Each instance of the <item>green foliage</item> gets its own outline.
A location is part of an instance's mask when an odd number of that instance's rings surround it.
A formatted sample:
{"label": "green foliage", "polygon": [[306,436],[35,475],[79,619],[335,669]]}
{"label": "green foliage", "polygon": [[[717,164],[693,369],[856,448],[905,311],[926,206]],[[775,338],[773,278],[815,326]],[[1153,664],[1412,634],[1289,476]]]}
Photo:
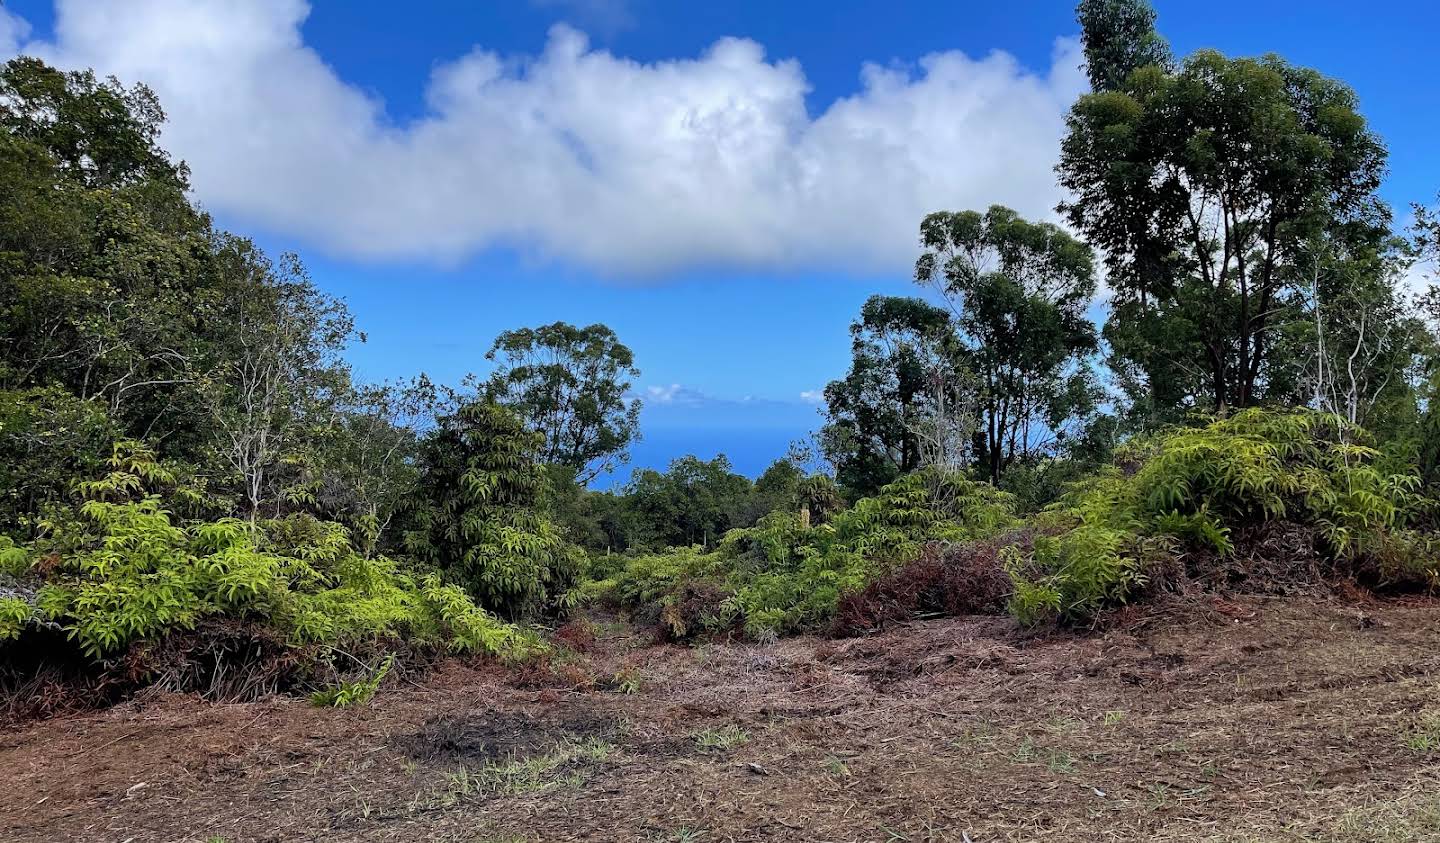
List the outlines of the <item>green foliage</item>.
{"label": "green foliage", "polygon": [[338,683],[332,686],[318,690],[310,695],[311,702],[314,706],[335,708],[366,704],[374,697],[383,681],[393,666],[394,658],[393,654],[388,656],[367,676],[361,679]]}
{"label": "green foliage", "polygon": [[[294,254],[272,260],[248,240],[218,230],[187,198],[188,172],[157,145],[165,115],[151,90],[98,79],[90,72],[62,72],[34,59],[19,58],[0,66],[0,530],[31,536],[41,509],[64,501],[71,477],[88,476],[115,437],[146,439],[167,458],[195,465],[198,474],[210,478],[214,498],[239,498],[253,518],[305,509],[363,527],[367,515],[383,522],[395,497],[387,475],[401,464],[387,440],[397,431],[391,419],[363,411],[340,352],[355,333],[344,304],[315,288]],[[356,459],[370,476],[355,478]]]}
{"label": "green foliage", "polygon": [[25,547],[18,546],[9,536],[0,535],[0,575],[18,577],[30,569],[30,554]]}
{"label": "green foliage", "polygon": [[825,393],[827,423],[819,436],[824,454],[835,466],[839,485],[855,498],[876,493],[882,486],[921,466],[920,444],[915,429],[916,421],[925,415],[931,401],[930,376],[955,350],[949,342],[953,329],[948,311],[917,298],[875,295],[864,303],[859,318],[851,325],[852,361],[846,376],[827,385]]}
{"label": "green foliage", "polygon": [[1124,600],[1133,588],[1145,582],[1144,564],[1147,550],[1156,545],[1127,530],[1083,521],[1055,535],[1037,535],[1028,557],[1013,544],[1002,551],[1002,558],[1015,586],[1009,608],[1021,623],[1032,624],[1054,617],[1070,620],[1087,619],[1103,608]]}
{"label": "green foliage", "polygon": [[1135,69],[1150,66],[1169,66],[1172,60],[1168,44],[1155,30],[1156,13],[1147,0],[1081,0],[1076,11],[1082,30],[1081,38],[1086,58],[1086,69],[1094,91],[1114,90],[1120,87]]}
{"label": "green foliage", "polygon": [[460,653],[485,653],[497,655],[507,660],[522,660],[544,650],[544,646],[534,634],[511,624],[502,623],[493,615],[473,602],[464,590],[454,585],[442,582],[438,576],[431,574],[421,578],[419,582],[420,607],[428,627],[438,631],[442,639],[448,640],[450,651]]}
{"label": "green foliage", "polygon": [[[1390,213],[1375,193],[1385,169],[1386,149],[1359,112],[1355,92],[1340,82],[1273,56],[1234,59],[1202,49],[1177,65],[1122,60],[1091,68],[1109,77],[1072,107],[1058,169],[1061,185],[1074,197],[1061,206],[1073,228],[1107,256],[1107,281],[1116,294],[1104,329],[1119,381],[1147,421],[1174,419],[1193,408],[1225,410],[1268,402],[1294,404],[1311,397],[1301,386],[1307,356],[1282,336],[1307,318],[1303,287],[1313,268],[1315,244],[1325,242],[1333,253],[1366,265],[1384,245]],[[1130,21],[1116,32],[1147,30],[1151,13],[1139,3],[1102,0],[1081,4],[1081,14]],[[1087,46],[1129,52],[1142,43],[1091,44],[1101,33],[1086,18]],[[1372,321],[1370,335],[1384,328]]]}
{"label": "green foliage", "polygon": [[541,437],[526,430],[510,411],[494,404],[468,404],[442,420],[440,426],[421,445],[421,475],[417,505],[411,515],[415,527],[406,533],[406,546],[415,556],[464,586],[481,606],[513,618],[555,608],[578,577],[582,554],[549,518],[544,505],[547,483],[546,469],[535,460]]}
{"label": "green foliage", "polygon": [[625,504],[631,518],[629,543],[638,547],[657,548],[695,544],[711,546],[732,528],[741,526],[749,514],[752,486],[748,479],[734,472],[727,458],[721,454],[708,461],[687,455],[671,462],[666,473],[645,469],[636,471],[625,489]]}
{"label": "green foliage", "polygon": [[116,438],[117,428],[98,403],[82,400],[58,387],[0,392],[0,532],[23,536],[33,533],[37,516],[45,507],[64,504],[69,498],[75,476],[91,476],[101,468],[105,453]]}
{"label": "green foliage", "polygon": [[[676,638],[740,623],[751,636],[762,637],[815,627],[832,617],[841,594],[861,588],[890,568],[914,558],[928,541],[964,541],[991,536],[1013,523],[1010,498],[987,485],[934,469],[907,475],[834,517],[829,523],[807,526],[796,512],[781,510],[764,517],[753,527],[729,531],[716,549],[709,552],[693,547],[634,557],[616,579],[615,594],[624,603],[635,607],[658,606],[661,620]],[[698,613],[689,604],[702,600]]]}
{"label": "green foliage", "polygon": [[627,447],[637,438],[641,403],[627,398],[632,378],[639,376],[631,350],[619,341],[614,331],[601,323],[581,328],[560,321],[546,326],[507,331],[497,337],[486,359],[498,361],[497,371],[483,384],[482,395],[486,400],[502,404],[514,411],[529,428],[544,435],[538,456],[543,464],[564,466],[574,471],[581,485],[628,458]]}
{"label": "green foliage", "polygon": [[1421,503],[1416,475],[1388,473],[1376,465],[1381,453],[1368,443],[1368,435],[1333,416],[1308,412],[1275,413],[1252,409],[1194,431],[1183,431],[1162,439],[1133,480],[1141,511],[1157,518],[1164,515],[1194,518],[1192,530],[1221,552],[1227,551],[1223,538],[1227,524],[1266,519],[1289,519],[1317,526],[1336,556],[1349,559],[1374,550],[1384,533],[1403,528]]}
{"label": "green foliage", "polygon": [[532,646],[527,635],[476,607],[459,588],[442,584],[434,575],[416,579],[388,558],[357,555],[343,526],[303,516],[254,523],[233,518],[178,525],[149,487],[170,477],[142,447],[117,445],[114,470],[102,479],[80,484],[86,496],[79,521],[65,523],[27,549],[6,546],[0,556],[8,572],[42,577],[35,605],[43,619],[59,624],[93,659],[110,656],[134,642],[193,627],[203,617],[231,617],[271,625],[295,644],[353,642],[405,636],[458,650],[508,656]]}
{"label": "green foliage", "polygon": [[1092,249],[1053,224],[1027,221],[1010,209],[996,205],[983,214],[975,211],[930,213],[921,223],[921,242],[926,250],[916,262],[915,281],[934,287],[952,305],[964,369],[973,373],[981,388],[977,399],[981,411],[976,456],[987,466],[991,483],[999,483],[1003,470],[1019,458],[1046,451],[1078,419],[1089,414],[1097,401],[1085,358],[1096,348],[1094,327],[1085,314],[1096,286]]}
{"label": "green foliage", "polygon": [[1234,551],[1232,533],[1236,527],[1284,519],[1313,529],[1334,560],[1378,560],[1384,575],[1413,575],[1416,563],[1425,557],[1426,542],[1406,528],[1425,506],[1415,473],[1393,473],[1380,464],[1381,453],[1366,443],[1367,434],[1332,415],[1305,411],[1278,413],[1255,408],[1199,428],[1179,430],[1126,446],[1116,457],[1129,471],[1115,468],[1077,484],[1076,489],[1035,521],[1038,528],[1051,532],[1037,536],[1028,557],[1010,547],[1006,565],[1017,587],[1011,606],[1017,616],[1030,623],[1053,617],[1083,621],[1105,606],[1122,601],[1145,579],[1150,563],[1188,546],[1224,556]]}
{"label": "green foliage", "polygon": [[61,72],[33,58],[17,58],[0,67],[0,390],[58,388],[94,406],[132,436],[147,429],[179,452],[201,445],[207,437],[197,429],[193,385],[184,370],[212,362],[218,346],[207,330],[225,323],[215,306],[218,281],[208,270],[209,220],[187,202],[188,173],[156,145],[164,115],[154,94],[143,86],[127,88],[88,72]]}
{"label": "green foliage", "polygon": [[34,608],[29,602],[17,597],[0,597],[0,642],[19,637],[34,615]]}
{"label": "green foliage", "polygon": [[748,743],[751,739],[749,733],[737,726],[729,725],[719,728],[705,730],[695,733],[693,737],[697,746],[701,751],[710,752],[726,752]]}
{"label": "green foliage", "polygon": [[824,522],[845,505],[831,477],[806,474],[790,456],[773,462],[754,483],[736,472],[722,453],[709,461],[690,455],[673,460],[665,471],[638,468],[625,486],[613,491],[580,490],[568,477],[552,470],[552,511],[574,541],[598,555],[617,552],[641,553],[695,544],[713,548],[730,529],[754,526],[759,519],[775,510],[808,511],[813,524]]}

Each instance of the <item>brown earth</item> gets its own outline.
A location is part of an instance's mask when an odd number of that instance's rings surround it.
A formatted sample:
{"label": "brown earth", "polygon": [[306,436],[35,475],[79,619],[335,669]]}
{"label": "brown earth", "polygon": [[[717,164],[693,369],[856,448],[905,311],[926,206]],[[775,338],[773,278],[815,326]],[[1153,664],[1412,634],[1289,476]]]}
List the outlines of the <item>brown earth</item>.
{"label": "brown earth", "polygon": [[171,841],[704,841],[1387,841],[1440,840],[1440,699],[1440,603],[1238,598],[1133,614],[1122,627],[1099,633],[1025,637],[1004,619],[977,617],[918,622],[859,640],[796,638],[773,644],[654,645],[621,623],[597,621],[589,655],[528,674],[450,664],[425,679],[388,686],[368,707],[325,711],[293,697],[221,706],[180,695],[154,695],[105,711],[17,726],[0,736],[0,841]]}

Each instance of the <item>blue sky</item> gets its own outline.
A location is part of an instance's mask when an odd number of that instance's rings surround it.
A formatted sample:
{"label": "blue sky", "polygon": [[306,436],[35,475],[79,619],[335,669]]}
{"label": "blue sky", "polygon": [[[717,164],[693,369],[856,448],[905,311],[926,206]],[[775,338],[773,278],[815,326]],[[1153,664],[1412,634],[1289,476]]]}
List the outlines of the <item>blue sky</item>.
{"label": "blue sky", "polygon": [[[351,353],[357,372],[374,380],[425,372],[446,383],[484,367],[483,353],[498,331],[557,320],[609,323],[636,352],[648,401],[636,465],[661,465],[681,453],[727,453],[738,468],[753,475],[819,422],[812,396],[847,366],[848,322],[871,293],[912,293],[913,233],[924,211],[1002,203],[1045,216],[1058,197],[1050,172],[1064,108],[1082,88],[1070,2],[785,2],[678,3],[655,0],[510,0],[398,4],[376,0],[258,0],[250,5],[178,0],[9,0],[0,19],[0,53],[27,52],[153,85],[172,114],[165,144],[194,167],[197,198],[227,227],[253,235],[269,248],[299,250],[324,289],[346,298],[370,341]],[[1159,2],[1160,26],[1179,53],[1210,46],[1235,55],[1273,51],[1349,82],[1391,150],[1391,173],[1382,193],[1399,211],[1440,191],[1440,87],[1432,84],[1440,5],[1430,2],[1315,2],[1297,17],[1294,2]]]}

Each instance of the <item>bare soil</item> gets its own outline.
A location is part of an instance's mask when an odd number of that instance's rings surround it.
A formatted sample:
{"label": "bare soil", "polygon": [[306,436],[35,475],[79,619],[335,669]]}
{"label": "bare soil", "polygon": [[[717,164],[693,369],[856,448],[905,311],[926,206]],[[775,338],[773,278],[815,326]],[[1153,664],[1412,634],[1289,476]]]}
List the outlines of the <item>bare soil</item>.
{"label": "bare soil", "polygon": [[1440,697],[1440,604],[1429,600],[1363,601],[1293,597],[1218,599],[1134,613],[1106,632],[1024,635],[1004,618],[976,617],[917,622],[859,639],[794,638],[771,644],[658,645],[623,623],[599,619],[590,651],[537,672],[449,663],[427,677],[386,687],[369,706],[329,711],[292,697],[221,706],[183,695],[150,695],[105,711],[25,724],[0,734],[0,840],[19,841],[545,841],[1337,841],[1440,840]]}

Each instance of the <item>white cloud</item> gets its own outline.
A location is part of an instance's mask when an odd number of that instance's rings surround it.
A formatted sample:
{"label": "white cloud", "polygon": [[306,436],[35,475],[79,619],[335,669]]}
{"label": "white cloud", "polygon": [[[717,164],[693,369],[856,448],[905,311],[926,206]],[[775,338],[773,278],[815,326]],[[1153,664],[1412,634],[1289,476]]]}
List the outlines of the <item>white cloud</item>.
{"label": "white cloud", "polygon": [[[914,259],[919,219],[928,211],[1006,203],[1027,215],[1048,216],[1059,195],[1052,170],[1067,106],[1084,87],[1077,44],[1060,40],[1048,75],[1035,75],[1001,52],[977,59],[953,51],[923,57],[915,68],[863,66],[860,91],[811,116],[804,105],[808,84],[798,62],[768,60],[759,43],[724,38],[698,57],[644,64],[592,48],[580,32],[557,25],[542,55],[508,59],[483,49],[436,67],[426,92],[428,115],[408,125],[396,125],[381,102],[343,79],[304,43],[300,28],[309,11],[303,0],[57,0],[55,40],[20,47],[64,67],[86,67],[155,88],[170,116],[163,143],[191,164],[197,198],[241,227],[261,225],[347,258],[452,262],[493,247],[512,247],[533,258],[573,265],[614,276],[646,276],[701,267],[904,272]],[[24,38],[13,25],[0,24],[0,48]]]}
{"label": "white cloud", "polygon": [[644,396],[647,400],[657,403],[671,403],[682,388],[679,384],[671,384],[667,386],[651,386],[647,387]]}
{"label": "white cloud", "polygon": [[[632,391],[626,395],[626,400],[633,401],[638,400],[648,407],[664,406],[669,407],[702,408],[757,406],[780,407],[799,407],[798,402],[746,395],[737,398],[716,396],[695,388],[675,383],[665,385],[650,385],[639,391]],[[823,400],[823,392],[817,390],[800,393],[801,401],[807,405]]]}
{"label": "white cloud", "polygon": [[1422,261],[1411,264],[1401,275],[1398,284],[1400,290],[1412,296],[1428,292],[1440,281],[1440,268],[1432,261]]}
{"label": "white cloud", "polygon": [[612,34],[631,28],[636,22],[628,0],[531,0],[531,4],[539,8],[558,11],[574,22],[587,27],[593,27],[603,33]]}
{"label": "white cloud", "polygon": [[661,386],[654,385],[646,387],[643,394],[632,396],[632,399],[637,398],[650,405],[660,404],[665,405],[676,405],[697,406],[714,400],[701,391],[678,384],[670,384]]}
{"label": "white cloud", "polygon": [[9,12],[4,8],[0,6],[0,56],[10,56],[17,52],[21,43],[27,38],[30,32],[30,26],[25,20]]}

